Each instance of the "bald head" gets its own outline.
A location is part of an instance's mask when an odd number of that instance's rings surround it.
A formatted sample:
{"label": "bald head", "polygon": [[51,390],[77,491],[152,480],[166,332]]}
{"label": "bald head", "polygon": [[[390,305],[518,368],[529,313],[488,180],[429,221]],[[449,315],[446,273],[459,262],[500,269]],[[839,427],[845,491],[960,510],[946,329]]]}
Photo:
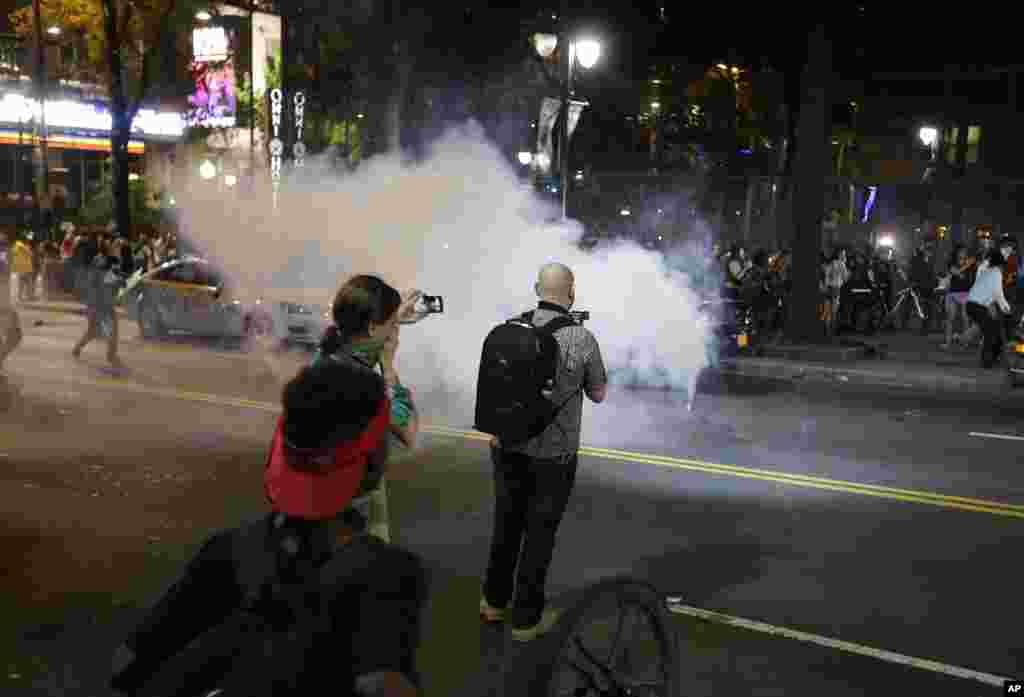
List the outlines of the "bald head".
{"label": "bald head", "polygon": [[571,306],[574,299],[574,277],[572,272],[566,265],[559,263],[548,263],[541,267],[535,289],[539,297],[543,300],[567,307]]}

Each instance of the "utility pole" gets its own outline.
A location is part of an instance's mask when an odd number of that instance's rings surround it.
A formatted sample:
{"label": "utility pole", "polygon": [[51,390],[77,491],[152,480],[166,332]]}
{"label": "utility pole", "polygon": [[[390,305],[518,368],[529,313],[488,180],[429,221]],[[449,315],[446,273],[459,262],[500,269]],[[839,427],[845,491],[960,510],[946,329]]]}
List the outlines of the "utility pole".
{"label": "utility pole", "polygon": [[48,152],[48,136],[45,113],[46,95],[46,76],[41,16],[41,0],[33,0],[35,51],[36,55],[34,79],[36,96],[40,106],[40,117],[36,127],[36,140],[38,146],[36,164],[36,192],[34,198],[34,227],[37,237],[43,232],[43,200],[49,200],[49,190],[48,171],[49,167]]}
{"label": "utility pole", "polygon": [[559,139],[559,164],[561,179],[560,185],[562,198],[562,222],[568,221],[568,194],[570,182],[569,171],[569,118],[572,90],[572,75],[573,63],[571,30],[568,17],[568,0],[562,0],[560,21],[561,27],[559,42],[559,57],[562,62],[563,71],[562,92],[562,118]]}

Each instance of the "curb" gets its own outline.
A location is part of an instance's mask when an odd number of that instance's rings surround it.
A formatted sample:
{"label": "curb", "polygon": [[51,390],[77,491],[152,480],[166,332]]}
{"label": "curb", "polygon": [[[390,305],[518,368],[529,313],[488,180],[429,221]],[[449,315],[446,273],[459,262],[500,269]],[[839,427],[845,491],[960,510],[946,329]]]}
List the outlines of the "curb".
{"label": "curb", "polygon": [[979,378],[946,373],[931,375],[920,375],[893,373],[881,373],[853,366],[818,365],[769,359],[750,359],[738,358],[721,368],[720,373],[770,380],[802,383],[826,384],[838,387],[872,387],[947,397],[985,397],[991,399],[1024,402],[1024,389],[1015,392],[1009,387],[1005,374],[998,370],[998,377],[985,375]]}

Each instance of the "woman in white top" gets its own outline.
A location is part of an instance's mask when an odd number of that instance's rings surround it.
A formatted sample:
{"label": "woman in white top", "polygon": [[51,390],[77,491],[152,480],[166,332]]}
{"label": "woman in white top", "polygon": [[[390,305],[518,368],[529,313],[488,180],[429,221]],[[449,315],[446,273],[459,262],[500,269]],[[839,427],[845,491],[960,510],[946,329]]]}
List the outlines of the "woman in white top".
{"label": "woman in white top", "polygon": [[1002,351],[1003,323],[999,312],[1009,314],[1012,310],[1003,293],[1003,279],[1002,272],[1006,262],[999,250],[991,250],[979,267],[975,281],[968,295],[966,309],[968,316],[981,327],[984,335],[982,354],[982,367],[988,369],[995,365]]}
{"label": "woman in white top", "polygon": [[843,286],[849,280],[850,272],[847,266],[847,253],[845,249],[840,249],[834,256],[831,262],[825,268],[825,284],[831,311],[827,313],[829,334],[833,334],[838,317],[840,292]]}

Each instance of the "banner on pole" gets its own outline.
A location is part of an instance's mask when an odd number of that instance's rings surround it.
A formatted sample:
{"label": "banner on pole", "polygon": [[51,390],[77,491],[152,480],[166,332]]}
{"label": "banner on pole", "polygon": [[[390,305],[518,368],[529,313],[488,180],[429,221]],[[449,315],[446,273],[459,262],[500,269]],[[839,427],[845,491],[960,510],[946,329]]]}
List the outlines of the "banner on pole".
{"label": "banner on pole", "polygon": [[550,174],[553,156],[553,132],[555,123],[560,110],[561,102],[557,99],[545,97],[542,101],[538,124],[537,145],[537,155],[534,159],[534,165],[541,174],[545,175]]}

